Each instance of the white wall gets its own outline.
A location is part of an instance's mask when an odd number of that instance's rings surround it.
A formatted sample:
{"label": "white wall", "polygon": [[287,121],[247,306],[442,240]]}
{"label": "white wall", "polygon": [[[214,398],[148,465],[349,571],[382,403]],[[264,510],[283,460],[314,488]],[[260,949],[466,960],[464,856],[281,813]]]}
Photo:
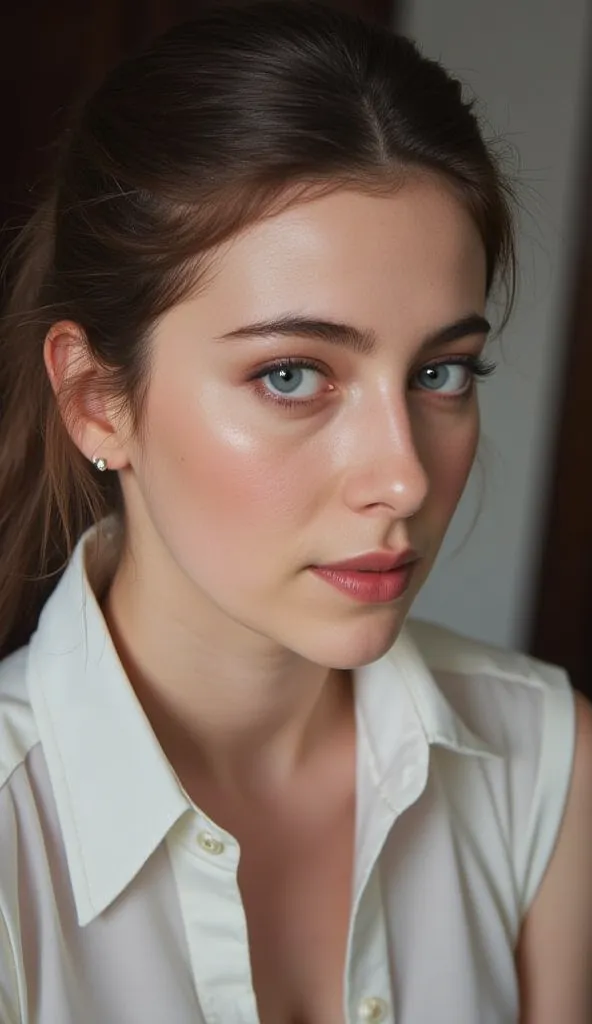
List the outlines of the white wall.
{"label": "white wall", "polygon": [[[521,204],[526,208],[519,218],[520,285],[516,309],[502,342],[494,341],[489,354],[499,362],[498,373],[480,389],[484,438],[480,460],[482,469],[470,483],[441,556],[413,613],[502,646],[525,647],[532,604],[557,410],[577,212],[576,206],[587,86],[592,3],[583,0],[408,0],[402,30],[416,40],[425,54],[443,61],[476,94],[492,135],[500,135],[517,150]],[[453,554],[470,527],[481,488],[483,510],[474,531],[458,555]]]}

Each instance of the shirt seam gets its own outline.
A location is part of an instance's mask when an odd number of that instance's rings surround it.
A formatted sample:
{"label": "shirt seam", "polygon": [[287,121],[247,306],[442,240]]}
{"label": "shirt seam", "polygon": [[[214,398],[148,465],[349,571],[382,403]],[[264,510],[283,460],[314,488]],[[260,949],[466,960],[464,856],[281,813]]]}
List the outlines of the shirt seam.
{"label": "shirt seam", "polygon": [[22,768],[26,767],[26,762],[36,748],[42,745],[39,736],[28,749],[21,759],[16,764],[9,768],[6,774],[0,783],[0,794],[9,786],[16,773]]}
{"label": "shirt seam", "polygon": [[465,666],[455,663],[440,662],[436,660],[432,661],[426,659],[426,665],[431,672],[440,672],[453,673],[465,677],[474,677],[477,672],[481,675],[523,685],[529,688],[540,690],[544,688],[540,678],[528,676],[523,673],[510,671],[484,664],[479,668],[475,666]]}

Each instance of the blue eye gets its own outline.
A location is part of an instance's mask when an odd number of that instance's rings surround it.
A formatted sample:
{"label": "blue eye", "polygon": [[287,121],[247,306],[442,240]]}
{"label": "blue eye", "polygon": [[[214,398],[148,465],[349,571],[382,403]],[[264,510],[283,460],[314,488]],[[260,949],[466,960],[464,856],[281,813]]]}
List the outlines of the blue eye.
{"label": "blue eye", "polygon": [[429,364],[423,367],[414,377],[415,387],[421,390],[447,395],[462,395],[470,391],[476,377],[485,378],[493,373],[495,369],[495,364],[489,363],[476,356],[467,356],[452,361]]}
{"label": "blue eye", "polygon": [[270,386],[277,394],[304,399],[313,397],[316,392],[318,385],[316,378],[320,375],[318,370],[296,364],[293,364],[270,370],[260,379],[269,381]]}
{"label": "blue eye", "polygon": [[322,389],[321,382],[327,387],[326,374],[315,364],[306,360],[291,358],[282,360],[261,369],[252,379],[260,382],[259,390],[263,397],[269,398],[286,406],[306,405],[316,400],[320,395]]}
{"label": "blue eye", "polygon": [[469,369],[465,366],[442,363],[424,368],[416,375],[419,386],[427,390],[443,393],[462,393],[469,387],[472,379]]}

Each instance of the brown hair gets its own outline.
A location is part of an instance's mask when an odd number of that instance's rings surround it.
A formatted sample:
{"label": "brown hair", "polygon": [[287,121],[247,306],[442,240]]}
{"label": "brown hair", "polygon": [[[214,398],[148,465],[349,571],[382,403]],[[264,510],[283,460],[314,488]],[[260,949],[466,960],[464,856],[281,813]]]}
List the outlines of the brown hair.
{"label": "brown hair", "polygon": [[442,175],[456,188],[479,226],[487,257],[488,291],[498,277],[514,282],[514,250],[508,186],[483,138],[471,102],[464,101],[460,84],[437,63],[423,57],[411,41],[352,15],[310,2],[260,0],[247,6],[207,8],[197,20],[177,27],[115,69],[84,104],[62,140],[47,197],[23,231],[10,255],[11,292],[2,322],[0,366],[0,655],[27,641],[77,539],[90,523],[121,506],[117,474],[97,474],[70,440],[46,374],[41,350],[50,325],[65,317],[79,324],[109,390],[126,403],[134,429],[141,426],[142,399],[149,378],[149,329],[163,312],[205,280],[207,251],[289,199],[350,184],[365,188],[391,188],[406,170],[422,169]]}

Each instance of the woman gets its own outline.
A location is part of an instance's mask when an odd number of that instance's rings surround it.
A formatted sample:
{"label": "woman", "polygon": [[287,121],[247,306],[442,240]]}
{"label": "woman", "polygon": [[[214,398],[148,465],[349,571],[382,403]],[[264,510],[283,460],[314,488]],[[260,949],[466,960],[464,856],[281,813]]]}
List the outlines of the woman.
{"label": "woman", "polygon": [[457,82],[405,40],[347,15],[306,3],[263,3],[207,12],[117,69],[87,102],[62,147],[49,196],[20,240],[4,329],[1,458],[1,573],[0,1016],[3,1024],[190,1024],[338,1024],[342,1022],[583,1024],[590,1019],[592,785],[592,712],[559,670],[404,619],[431,567],[469,472],[478,442],[477,379],[488,375],[486,303],[495,284],[512,281],[513,247],[507,188]]}

